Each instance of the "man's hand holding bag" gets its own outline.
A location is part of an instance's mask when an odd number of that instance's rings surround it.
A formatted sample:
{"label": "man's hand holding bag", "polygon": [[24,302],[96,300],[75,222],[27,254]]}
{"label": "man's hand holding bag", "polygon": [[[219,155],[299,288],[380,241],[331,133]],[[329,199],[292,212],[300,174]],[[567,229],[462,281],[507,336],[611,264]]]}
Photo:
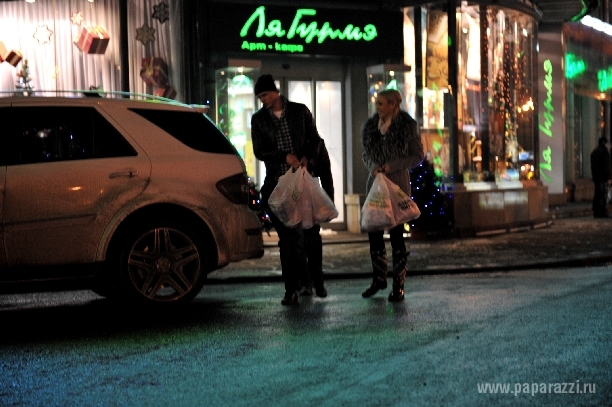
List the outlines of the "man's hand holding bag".
{"label": "man's hand holding bag", "polygon": [[291,167],[285,174],[280,177],[276,186],[269,197],[268,202],[270,209],[287,227],[296,227],[301,223],[302,219],[299,201],[302,195],[304,178],[302,169],[299,169],[294,172]]}

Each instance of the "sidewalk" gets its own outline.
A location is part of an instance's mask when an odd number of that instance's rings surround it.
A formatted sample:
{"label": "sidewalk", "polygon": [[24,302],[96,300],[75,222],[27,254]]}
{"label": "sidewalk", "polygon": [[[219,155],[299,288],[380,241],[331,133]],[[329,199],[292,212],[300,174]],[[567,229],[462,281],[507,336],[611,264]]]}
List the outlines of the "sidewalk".
{"label": "sidewalk", "polygon": [[[407,240],[411,254],[409,258],[409,273],[413,276],[423,275],[480,272],[495,272],[519,269],[536,269],[562,267],[575,267],[612,263],[612,218],[593,218],[590,202],[581,202],[550,208],[552,220],[549,225],[533,229],[521,229],[513,232],[465,238],[451,238],[435,240]],[[352,233],[344,231],[323,230],[321,233],[324,245],[323,250],[325,279],[365,278],[371,276],[371,268],[367,233]],[[209,283],[247,282],[265,279],[281,280],[280,263],[278,252],[278,241],[275,232],[269,236],[264,232],[265,257],[231,264],[209,275]]]}
{"label": "sidewalk", "polygon": [[[592,206],[590,202],[574,202],[561,206],[551,207],[550,210],[554,224],[555,219],[560,219],[580,217],[588,217],[593,218],[592,213]],[[367,233],[352,233],[345,231],[336,231],[329,229],[322,229],[320,233],[324,244],[358,243],[362,242],[367,244],[368,240]],[[269,235],[263,232],[264,247],[275,247],[278,243],[278,237],[275,231],[271,231]],[[612,207],[608,209],[612,217]],[[471,238],[463,238],[463,240],[468,240]]]}

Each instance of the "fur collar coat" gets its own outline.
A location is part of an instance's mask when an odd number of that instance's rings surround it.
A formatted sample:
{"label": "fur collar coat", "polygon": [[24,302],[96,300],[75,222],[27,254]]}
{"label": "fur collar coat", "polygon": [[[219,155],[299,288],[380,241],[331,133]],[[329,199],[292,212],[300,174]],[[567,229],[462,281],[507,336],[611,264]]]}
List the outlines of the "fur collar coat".
{"label": "fur collar coat", "polygon": [[383,136],[378,129],[379,115],[375,114],[364,123],[362,130],[363,161],[369,171],[369,175],[366,186],[366,194],[370,189],[373,181],[372,172],[383,165],[389,165],[390,170],[386,175],[390,180],[398,185],[405,192],[411,195],[409,171],[421,163],[424,156],[423,146],[417,122],[405,111],[401,111],[394,117],[387,133]]}

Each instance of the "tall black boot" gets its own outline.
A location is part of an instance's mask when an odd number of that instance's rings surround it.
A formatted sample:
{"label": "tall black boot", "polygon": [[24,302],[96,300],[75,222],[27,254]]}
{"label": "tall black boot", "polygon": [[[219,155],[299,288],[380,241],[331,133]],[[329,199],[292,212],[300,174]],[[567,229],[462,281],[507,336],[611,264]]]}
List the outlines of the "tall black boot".
{"label": "tall black boot", "polygon": [[399,251],[393,251],[392,255],[393,267],[393,287],[388,299],[391,302],[399,302],[404,300],[404,287],[406,275],[406,271],[407,259],[408,253],[403,250]]}
{"label": "tall black boot", "polygon": [[382,289],[385,289],[387,286],[386,276],[387,272],[387,255],[385,250],[380,251],[370,251],[371,256],[373,271],[373,281],[371,285],[362,293],[362,297],[367,298],[372,296]]}

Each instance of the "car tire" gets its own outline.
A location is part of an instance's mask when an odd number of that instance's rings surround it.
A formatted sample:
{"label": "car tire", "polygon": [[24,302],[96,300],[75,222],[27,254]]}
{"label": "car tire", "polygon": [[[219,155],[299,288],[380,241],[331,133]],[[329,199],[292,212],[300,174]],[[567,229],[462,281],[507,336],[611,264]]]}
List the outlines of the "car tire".
{"label": "car tire", "polygon": [[126,234],[119,247],[116,258],[120,289],[122,293],[121,297],[145,305],[159,305],[184,304],[190,302],[200,291],[206,279],[208,264],[205,242],[189,227],[183,224],[166,221],[158,221],[136,227]]}

